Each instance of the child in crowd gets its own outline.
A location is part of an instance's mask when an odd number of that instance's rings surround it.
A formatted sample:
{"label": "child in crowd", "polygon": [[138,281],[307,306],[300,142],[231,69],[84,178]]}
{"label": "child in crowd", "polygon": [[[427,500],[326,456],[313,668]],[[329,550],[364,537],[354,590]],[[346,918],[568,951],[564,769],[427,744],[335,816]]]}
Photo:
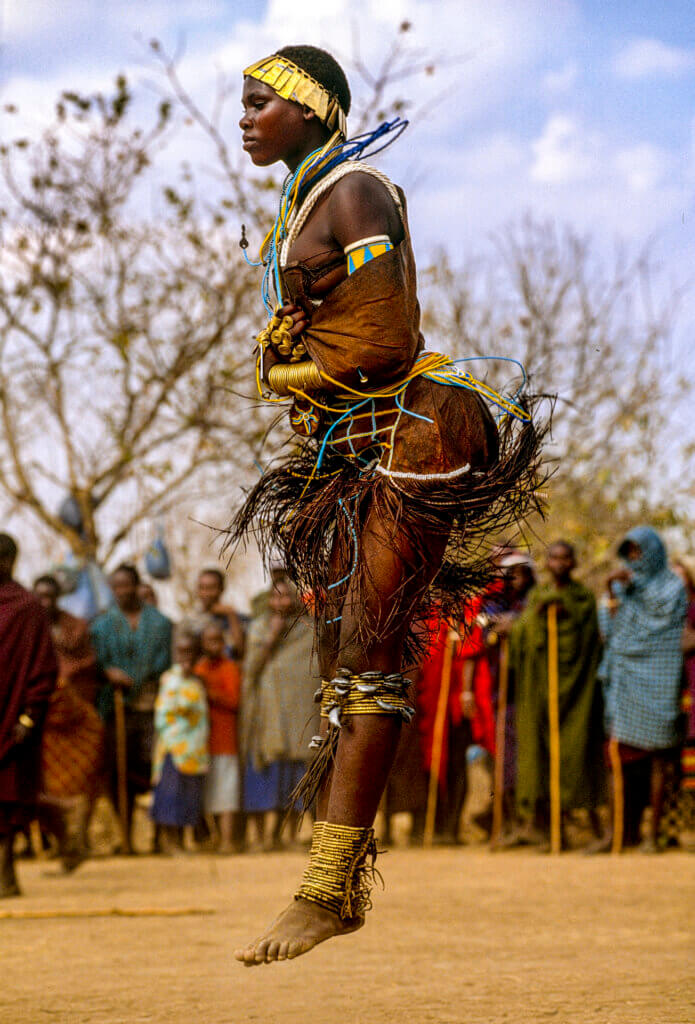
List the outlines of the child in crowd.
{"label": "child in crowd", "polygon": [[204,682],[208,701],[210,720],[209,752],[211,757],[210,769],[205,783],[204,798],[205,813],[214,816],[219,833],[218,853],[225,854],[233,852],[234,817],[240,806],[240,788],[237,737],[237,721],[241,680],[238,665],[225,655],[225,642],[223,629],[219,624],[211,623],[202,630],[201,639],[203,656],[194,669]]}
{"label": "child in crowd", "polygon": [[151,815],[154,822],[162,827],[162,851],[170,854],[182,851],[182,828],[187,825],[196,826],[202,814],[204,780],[209,767],[208,744],[209,729],[207,704],[204,686],[195,674],[194,667],[200,653],[200,642],[194,634],[180,632],[174,644],[175,664],[161,676],[155,707],[155,729],[156,737],[153,761],[153,779],[155,786]]}

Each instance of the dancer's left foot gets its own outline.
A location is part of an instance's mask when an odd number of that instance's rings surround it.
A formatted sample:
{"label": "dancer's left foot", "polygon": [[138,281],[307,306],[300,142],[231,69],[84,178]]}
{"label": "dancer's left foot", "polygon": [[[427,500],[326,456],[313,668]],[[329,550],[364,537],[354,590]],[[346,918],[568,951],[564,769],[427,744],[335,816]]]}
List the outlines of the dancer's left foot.
{"label": "dancer's left foot", "polygon": [[354,932],[364,924],[364,918],[360,916],[345,920],[315,903],[297,898],[286,908],[263,936],[245,948],[236,949],[234,957],[246,966],[252,966],[295,958],[307,952],[318,944],[332,937]]}

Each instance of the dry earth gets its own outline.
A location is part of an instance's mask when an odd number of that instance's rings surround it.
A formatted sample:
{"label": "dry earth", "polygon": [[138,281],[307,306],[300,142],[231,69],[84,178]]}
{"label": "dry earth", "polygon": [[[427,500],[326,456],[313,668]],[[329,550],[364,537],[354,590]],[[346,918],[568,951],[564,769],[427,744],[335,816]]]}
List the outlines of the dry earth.
{"label": "dry earth", "polygon": [[361,933],[326,944],[296,962],[246,969],[231,960],[233,947],[257,934],[279,909],[302,872],[303,853],[258,854],[224,858],[201,854],[168,860],[151,857],[92,859],[70,878],[50,877],[51,864],[19,863],[25,898],[1,902],[0,912],[108,908],[186,907],[214,909],[210,916],[20,920],[0,920],[0,1022],[92,1024],[191,1024],[235,1024],[254,1020],[263,1024],[379,1024],[406,1021],[416,1024],[489,1024],[552,1020],[565,1024],[690,1024],[695,1020],[695,857],[682,851],[651,857],[632,852],[621,857],[587,858],[576,852],[553,858],[526,850],[493,855],[480,847],[429,850],[396,849],[379,860],[388,888],[376,894],[375,907]]}

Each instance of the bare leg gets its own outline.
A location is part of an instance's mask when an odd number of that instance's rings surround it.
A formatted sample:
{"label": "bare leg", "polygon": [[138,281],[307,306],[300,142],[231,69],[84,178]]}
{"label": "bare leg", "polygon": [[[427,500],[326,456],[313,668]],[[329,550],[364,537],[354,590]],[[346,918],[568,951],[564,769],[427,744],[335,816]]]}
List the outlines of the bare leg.
{"label": "bare leg", "polygon": [[182,855],[184,851],[182,840],[183,830],[175,826],[161,826],[161,837],[162,853],[167,856]]}
{"label": "bare leg", "polygon": [[217,852],[221,854],[227,854],[233,852],[233,837],[234,813],[230,811],[225,811],[216,816],[216,822],[219,833],[219,844]]}
{"label": "bare leg", "polygon": [[[367,671],[397,672],[401,670],[403,643],[419,600],[440,565],[446,541],[424,533],[417,543],[410,543],[399,535],[396,526],[371,509],[366,517],[360,537],[360,557],[369,568],[369,577],[359,596],[350,586],[343,605],[339,644],[330,628],[323,635],[320,652],[322,674],[328,678],[336,670],[336,651],[340,648],[339,665],[357,674]],[[345,826],[371,827],[396,753],[400,732],[400,718],[390,714],[353,716],[341,729],[333,771],[319,798],[318,819]],[[259,940],[235,952],[235,957],[247,966],[295,958],[328,938],[354,931],[363,924],[363,918],[343,919],[316,903],[296,898]],[[365,646],[357,640],[359,622],[366,615],[374,625],[378,640]]]}
{"label": "bare leg", "polygon": [[0,837],[0,898],[19,896],[21,893],[16,876],[14,864],[14,844],[15,834],[12,829],[10,832]]}
{"label": "bare leg", "polygon": [[663,809],[666,784],[666,762],[664,758],[655,754],[651,760],[650,787],[651,820],[649,835],[640,848],[645,852],[658,852],[659,848],[658,843],[659,831]]}

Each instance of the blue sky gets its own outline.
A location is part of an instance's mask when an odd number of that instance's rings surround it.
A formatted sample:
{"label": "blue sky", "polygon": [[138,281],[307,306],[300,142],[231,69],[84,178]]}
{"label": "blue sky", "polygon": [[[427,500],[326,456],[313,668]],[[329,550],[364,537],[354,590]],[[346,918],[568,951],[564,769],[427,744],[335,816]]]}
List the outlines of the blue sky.
{"label": "blue sky", "polygon": [[136,80],[153,77],[143,41],[155,35],[172,47],[183,38],[187,46],[181,74],[202,103],[210,92],[216,67],[231,71],[286,41],[314,41],[349,57],[351,26],[357,25],[367,62],[378,60],[385,42],[403,18],[413,21],[413,43],[426,48],[435,58],[466,57],[455,67],[440,66],[435,76],[410,87],[420,101],[447,91],[385,161],[390,173],[413,191],[411,210],[418,247],[427,251],[454,233],[460,254],[483,235],[528,210],[566,220],[607,239],[618,236],[639,242],[654,234],[667,238],[669,249],[690,250],[695,175],[695,4],[690,0],[673,0],[661,5],[638,0],[325,0],[319,7],[311,0],[150,0],[147,4],[114,0],[4,0],[0,84],[4,100],[18,100],[31,124],[38,124],[60,88],[105,86],[122,67]]}

